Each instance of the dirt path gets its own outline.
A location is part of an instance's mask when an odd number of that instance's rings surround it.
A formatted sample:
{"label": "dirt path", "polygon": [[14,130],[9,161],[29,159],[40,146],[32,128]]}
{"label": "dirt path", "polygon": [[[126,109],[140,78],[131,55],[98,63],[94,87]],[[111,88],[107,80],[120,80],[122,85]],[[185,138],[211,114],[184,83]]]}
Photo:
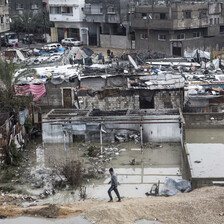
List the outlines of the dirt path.
{"label": "dirt path", "polygon": [[224,216],[219,216],[220,213],[224,212],[224,188],[220,187],[208,187],[199,189],[187,194],[183,194],[172,197],[157,197],[130,199],[125,199],[120,203],[108,203],[104,201],[87,200],[87,201],[78,202],[72,205],[50,205],[50,204],[25,208],[18,207],[14,205],[0,205],[0,215],[9,217],[26,216],[53,217],[62,218],[80,215],[86,216],[88,220],[101,224],[129,224],[139,219],[145,219],[152,220],[156,219],[163,223],[170,224],[219,224],[224,223]]}

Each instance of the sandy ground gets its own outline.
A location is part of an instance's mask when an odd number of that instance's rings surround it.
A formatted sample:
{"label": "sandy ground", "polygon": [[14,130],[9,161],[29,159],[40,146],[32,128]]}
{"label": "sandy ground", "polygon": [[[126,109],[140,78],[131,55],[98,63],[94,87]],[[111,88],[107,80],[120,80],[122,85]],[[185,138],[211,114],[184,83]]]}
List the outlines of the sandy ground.
{"label": "sandy ground", "polygon": [[[219,216],[220,213],[224,212],[224,187],[207,187],[205,188],[198,189],[190,193],[182,194],[171,197],[157,197],[129,199],[125,199],[120,203],[115,202],[111,203],[104,201],[89,200],[80,202],[70,205],[54,205],[48,204],[41,206],[35,206],[27,208],[20,207],[10,204],[0,205],[0,215],[9,217],[28,216],[51,217],[63,218],[68,217],[82,215],[86,217],[90,221],[94,221],[100,224],[128,224],[132,223],[136,220],[143,219],[152,220],[156,219],[163,223],[168,224],[219,224],[224,223],[224,216]],[[4,199],[1,195],[0,200],[2,203]]]}
{"label": "sandy ground", "polygon": [[125,52],[127,53],[131,51],[126,49],[110,48],[106,48],[100,47],[90,46],[89,48],[95,52],[93,53],[98,53],[96,54],[102,53],[102,54],[105,58],[107,55],[107,50],[110,49],[111,53],[112,51],[114,55],[118,57],[119,57]]}

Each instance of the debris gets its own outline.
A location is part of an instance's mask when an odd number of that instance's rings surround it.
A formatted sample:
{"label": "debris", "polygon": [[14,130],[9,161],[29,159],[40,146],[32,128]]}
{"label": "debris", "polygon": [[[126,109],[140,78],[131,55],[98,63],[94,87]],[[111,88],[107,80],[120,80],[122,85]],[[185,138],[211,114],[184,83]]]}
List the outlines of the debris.
{"label": "debris", "polygon": [[160,194],[160,195],[165,196],[172,196],[181,193],[186,193],[191,191],[191,185],[190,181],[184,180],[175,180],[170,178],[166,178],[166,180],[162,190]]}

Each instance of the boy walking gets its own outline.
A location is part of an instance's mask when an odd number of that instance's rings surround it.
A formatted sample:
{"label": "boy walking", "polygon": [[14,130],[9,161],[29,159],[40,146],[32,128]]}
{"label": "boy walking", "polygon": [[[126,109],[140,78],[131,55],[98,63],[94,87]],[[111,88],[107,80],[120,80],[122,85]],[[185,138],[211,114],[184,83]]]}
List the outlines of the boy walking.
{"label": "boy walking", "polygon": [[113,199],[111,193],[114,189],[115,194],[116,193],[118,200],[117,202],[121,202],[121,200],[117,187],[118,183],[116,174],[114,172],[113,168],[110,168],[109,170],[111,177],[111,181],[107,184],[111,184],[111,186],[108,191],[108,196],[109,194],[110,200],[107,202],[113,202]]}

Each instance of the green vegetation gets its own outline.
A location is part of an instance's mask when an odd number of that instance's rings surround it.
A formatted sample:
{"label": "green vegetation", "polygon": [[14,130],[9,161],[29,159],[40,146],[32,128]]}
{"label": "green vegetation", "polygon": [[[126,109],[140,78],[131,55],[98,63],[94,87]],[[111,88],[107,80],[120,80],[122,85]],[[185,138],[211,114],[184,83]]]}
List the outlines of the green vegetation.
{"label": "green vegetation", "polygon": [[31,95],[27,96],[16,96],[14,89],[14,86],[18,81],[21,77],[27,77],[36,75],[36,70],[32,69],[28,69],[23,71],[16,77],[14,77],[14,74],[23,66],[19,65],[15,65],[12,61],[8,62],[1,59],[0,60],[0,79],[2,82],[2,86],[0,90],[0,103],[1,107],[10,112],[14,112],[18,110],[22,110],[29,107],[33,97]]}
{"label": "green vegetation", "polygon": [[44,31],[50,32],[49,31],[51,24],[51,23],[49,20],[49,13],[46,11],[40,12],[36,14],[36,12],[34,15],[33,11],[29,10],[31,11],[25,11],[25,12],[14,19],[12,24],[11,26],[11,30],[12,30],[18,34],[22,32],[24,33],[24,32],[28,34],[32,33],[33,34],[37,34],[44,33]]}

